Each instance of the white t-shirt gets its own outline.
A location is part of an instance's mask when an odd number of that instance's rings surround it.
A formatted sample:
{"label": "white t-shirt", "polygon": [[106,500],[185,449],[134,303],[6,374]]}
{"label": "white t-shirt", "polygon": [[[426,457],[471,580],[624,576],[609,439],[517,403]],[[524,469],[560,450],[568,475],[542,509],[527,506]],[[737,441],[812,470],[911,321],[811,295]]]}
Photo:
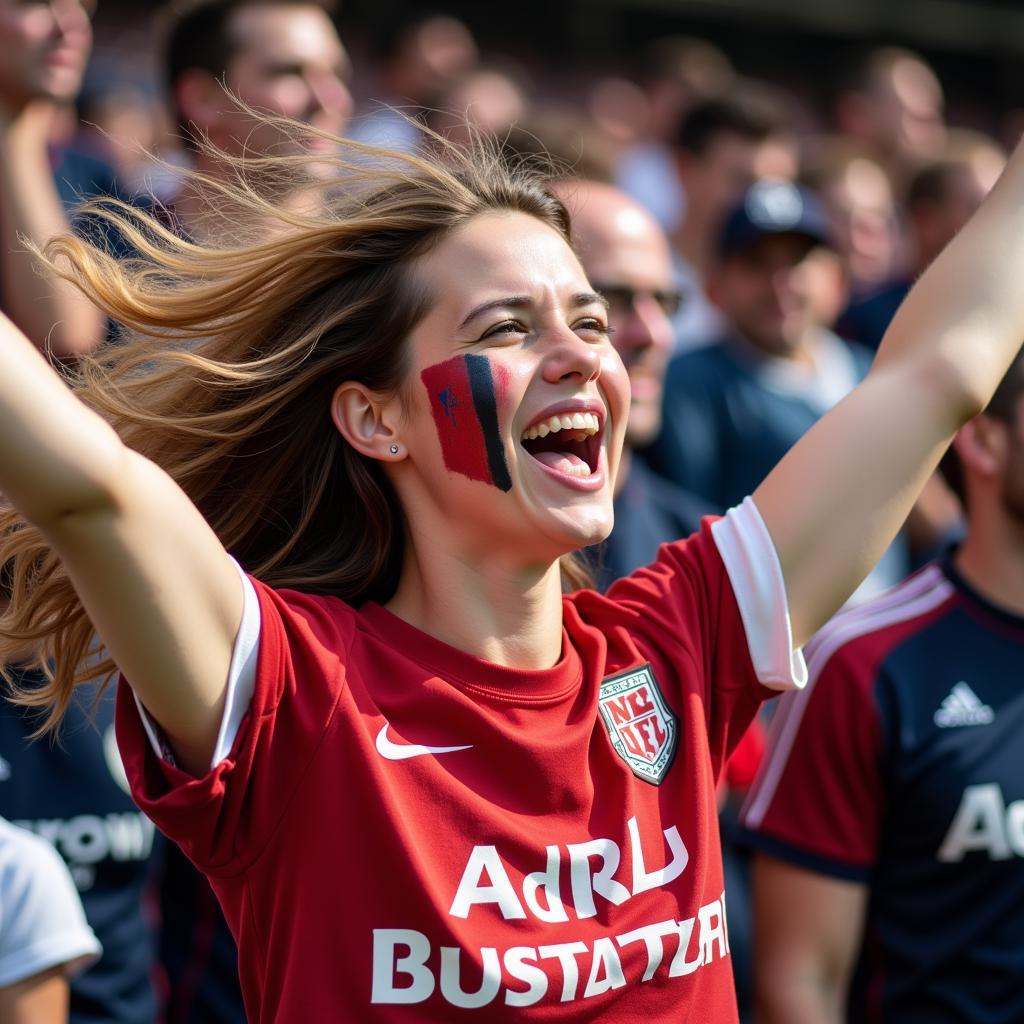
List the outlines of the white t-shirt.
{"label": "white t-shirt", "polygon": [[100,956],[101,947],[86,919],[77,891],[64,863],[48,842],[0,818],[0,989],[61,965],[70,973],[83,968]]}

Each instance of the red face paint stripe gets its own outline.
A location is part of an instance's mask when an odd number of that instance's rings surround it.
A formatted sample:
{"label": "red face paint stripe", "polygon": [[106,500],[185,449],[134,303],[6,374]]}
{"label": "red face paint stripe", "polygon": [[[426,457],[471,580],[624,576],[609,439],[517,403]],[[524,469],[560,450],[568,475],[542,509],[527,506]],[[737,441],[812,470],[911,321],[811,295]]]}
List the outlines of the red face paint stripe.
{"label": "red face paint stripe", "polygon": [[432,413],[441,444],[445,466],[451,471],[485,483],[493,483],[485,440],[475,406],[465,357],[459,356],[422,370],[421,378],[428,393]]}

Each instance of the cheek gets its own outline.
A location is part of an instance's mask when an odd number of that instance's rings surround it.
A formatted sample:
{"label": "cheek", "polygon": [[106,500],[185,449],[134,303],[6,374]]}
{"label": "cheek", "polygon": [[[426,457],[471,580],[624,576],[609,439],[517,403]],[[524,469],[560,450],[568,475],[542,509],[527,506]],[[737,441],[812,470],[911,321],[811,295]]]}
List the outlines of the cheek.
{"label": "cheek", "polygon": [[483,355],[467,354],[431,366],[422,371],[421,379],[426,390],[434,423],[440,442],[445,466],[448,470],[508,492],[512,485],[499,423],[498,410],[504,406],[510,382],[508,371]]}

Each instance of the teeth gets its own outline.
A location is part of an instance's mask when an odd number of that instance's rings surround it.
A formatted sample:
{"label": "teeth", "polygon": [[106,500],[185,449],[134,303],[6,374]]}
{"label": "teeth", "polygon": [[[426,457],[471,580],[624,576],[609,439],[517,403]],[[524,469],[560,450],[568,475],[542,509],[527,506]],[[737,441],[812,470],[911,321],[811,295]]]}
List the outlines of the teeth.
{"label": "teeth", "polygon": [[584,430],[591,436],[597,434],[600,429],[600,423],[596,414],[588,412],[578,412],[571,415],[556,415],[540,423],[534,425],[524,432],[522,440],[530,440],[543,437],[561,430]]}

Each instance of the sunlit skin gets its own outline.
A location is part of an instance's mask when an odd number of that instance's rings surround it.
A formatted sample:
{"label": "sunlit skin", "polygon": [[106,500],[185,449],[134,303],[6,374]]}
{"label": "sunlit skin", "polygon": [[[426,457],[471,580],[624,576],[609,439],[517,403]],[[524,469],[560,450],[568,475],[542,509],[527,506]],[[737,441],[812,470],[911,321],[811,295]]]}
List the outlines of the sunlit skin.
{"label": "sunlit skin", "polygon": [[[560,648],[558,557],[607,537],[613,525],[613,481],[619,465],[629,404],[629,381],[608,336],[606,306],[591,286],[572,250],[557,232],[524,213],[489,213],[473,219],[420,261],[415,275],[436,301],[409,337],[407,384],[398,395],[361,398],[360,389],[343,385],[335,399],[334,415],[341,431],[358,449],[384,462],[405,510],[410,543],[398,592],[388,607],[451,643],[479,623],[454,621],[447,611],[455,594],[479,616],[501,615],[492,633],[503,640],[487,656],[501,663],[522,655],[516,646],[529,647],[529,668],[555,662]],[[512,487],[507,491],[447,469],[422,371],[469,353],[485,356],[508,383],[497,412]],[[552,470],[527,452],[520,440],[529,426],[566,405],[594,410],[602,424],[594,472],[580,480]],[[494,600],[498,592],[519,595],[515,602]],[[465,602],[465,594],[479,594],[480,601]],[[400,454],[388,455],[392,443]]]}
{"label": "sunlit skin", "polygon": [[[512,487],[508,494],[446,470],[426,388],[410,387],[402,436],[408,456],[394,477],[412,522],[439,512],[454,529],[459,547],[491,554],[499,538],[505,537],[521,561],[541,566],[569,551],[604,538],[612,527],[611,481],[618,464],[629,401],[628,378],[607,334],[607,312],[568,245],[555,231],[526,214],[487,214],[473,220],[423,259],[417,274],[438,301],[410,336],[410,378],[418,382],[424,369],[459,354],[485,354],[507,381],[498,416]],[[520,440],[527,427],[554,407],[571,400],[598,405],[603,421],[600,465],[585,489],[550,473],[525,451]]]}
{"label": "sunlit skin", "polygon": [[[254,109],[289,118],[333,135],[341,135],[352,112],[354,102],[346,84],[351,70],[347,54],[326,11],[314,6],[266,3],[241,9],[232,19],[231,30],[238,46],[226,69],[224,77],[229,90]],[[232,104],[216,77],[197,71],[187,82],[179,83],[179,103],[187,116],[210,135],[211,140],[229,153],[286,154],[294,149],[288,138],[272,124],[256,122]],[[331,143],[312,141],[312,146],[328,147]]]}
{"label": "sunlit skin", "polygon": [[816,246],[810,239],[794,234],[766,235],[743,250],[723,260],[714,270],[709,280],[709,294],[741,336],[767,354],[782,356],[798,356],[810,329],[817,323],[818,309],[815,304],[815,269],[812,258]]}
{"label": "sunlit skin", "polygon": [[73,0],[57,0],[51,3],[25,3],[18,0],[0,0],[0,112],[12,113],[31,100],[42,99],[63,102],[73,99],[79,91],[92,43],[92,33],[88,10],[92,5]]}
{"label": "sunlit skin", "polygon": [[665,308],[676,296],[669,245],[660,227],[646,211],[617,188],[599,183],[572,183],[559,190],[572,213],[574,239],[590,281],[610,300],[609,315],[613,342],[627,370],[631,389],[631,403],[626,440],[628,446],[637,447],[653,442],[660,428],[664,376],[673,345],[673,326]]}

